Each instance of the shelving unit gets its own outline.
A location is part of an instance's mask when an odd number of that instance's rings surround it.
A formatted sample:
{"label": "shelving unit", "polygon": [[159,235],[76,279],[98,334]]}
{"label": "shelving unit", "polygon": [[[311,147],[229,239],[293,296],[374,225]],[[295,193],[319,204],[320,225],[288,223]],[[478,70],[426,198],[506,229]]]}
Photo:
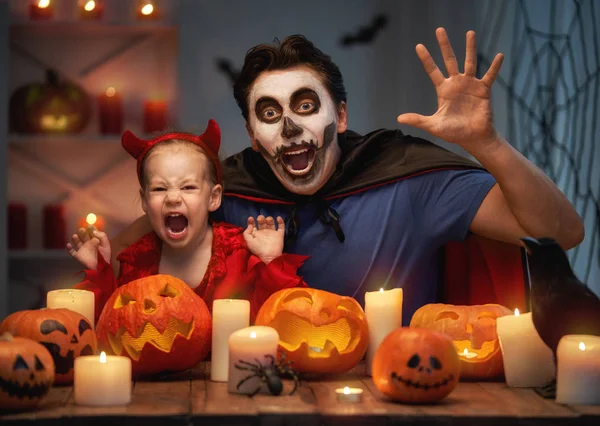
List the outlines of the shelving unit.
{"label": "shelving unit", "polygon": [[71,259],[71,256],[64,250],[53,249],[41,250],[24,250],[8,250],[8,260],[52,260]]}

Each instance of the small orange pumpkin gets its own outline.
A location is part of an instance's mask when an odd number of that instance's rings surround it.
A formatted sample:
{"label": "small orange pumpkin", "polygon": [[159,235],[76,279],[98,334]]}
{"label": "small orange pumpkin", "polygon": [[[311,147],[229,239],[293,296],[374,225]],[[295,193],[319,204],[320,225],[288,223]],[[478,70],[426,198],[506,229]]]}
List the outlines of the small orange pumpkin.
{"label": "small orange pumpkin", "polygon": [[368,341],[368,329],[364,311],[355,299],[312,288],[293,288],[281,290],[271,295],[259,310],[255,321],[256,325],[263,325],[275,328],[280,336],[279,347],[293,363],[293,367],[299,372],[312,373],[339,373],[348,371],[360,361],[366,352]]}
{"label": "small orange pumpkin", "polygon": [[91,355],[96,353],[97,349],[96,335],[88,319],[76,312],[64,308],[56,309],[46,309],[19,311],[14,313],[5,318],[0,325],[0,333],[8,332],[15,336],[27,337],[40,343],[49,350],[54,360],[55,370],[55,384],[70,384],[73,380],[73,373],[74,359],[82,355]]}
{"label": "small orange pumpkin", "polygon": [[21,410],[35,407],[48,392],[53,383],[55,375],[54,370],[54,363],[51,355],[45,347],[31,339],[20,337],[14,337],[9,333],[0,334],[0,409],[9,410]]}
{"label": "small orange pumpkin", "polygon": [[104,307],[97,324],[97,334],[100,349],[109,354],[128,356],[132,361],[132,374],[137,377],[168,371],[173,372],[182,371],[192,367],[205,358],[210,350],[212,327],[212,319],[206,303],[183,281],[170,275],[160,274],[135,280],[117,289],[108,300]]}
{"label": "small orange pumpkin", "polygon": [[494,304],[476,305],[470,306],[439,304],[429,304],[422,307],[415,312],[410,323],[410,327],[423,327],[446,333],[451,337],[461,361],[461,379],[479,380],[497,378],[503,375],[503,360],[496,330],[496,317],[513,314],[510,310],[502,305]]}
{"label": "small orange pumpkin", "polygon": [[460,373],[460,362],[449,336],[429,329],[403,327],[395,330],[386,336],[378,348],[373,359],[372,370],[373,381],[380,392],[394,400],[406,403],[428,403],[440,400],[448,395],[455,387],[458,382]]}

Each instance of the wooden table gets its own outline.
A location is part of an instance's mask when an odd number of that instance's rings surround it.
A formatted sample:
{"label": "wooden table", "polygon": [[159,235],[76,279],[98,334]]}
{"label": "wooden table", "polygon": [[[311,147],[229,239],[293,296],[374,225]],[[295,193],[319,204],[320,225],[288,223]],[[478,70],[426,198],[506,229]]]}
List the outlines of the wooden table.
{"label": "wooden table", "polygon": [[[134,386],[132,404],[120,407],[85,407],[74,405],[72,387],[54,387],[36,411],[0,415],[0,425],[5,426],[20,424],[65,425],[163,425],[267,425],[379,425],[402,424],[437,425],[483,425],[488,426],[504,424],[535,425],[600,425],[600,406],[565,406],[543,399],[529,389],[510,389],[503,383],[461,383],[443,402],[433,405],[407,405],[386,401],[379,393],[370,378],[365,376],[362,363],[349,373],[319,380],[303,381],[298,391],[292,396],[273,396],[260,394],[253,397],[229,394],[226,383],[210,382],[210,365],[202,362],[196,369],[157,381],[137,381]],[[352,404],[337,402],[334,390],[343,386],[359,387],[365,390],[362,403]],[[293,383],[286,380],[284,391],[290,392]]]}

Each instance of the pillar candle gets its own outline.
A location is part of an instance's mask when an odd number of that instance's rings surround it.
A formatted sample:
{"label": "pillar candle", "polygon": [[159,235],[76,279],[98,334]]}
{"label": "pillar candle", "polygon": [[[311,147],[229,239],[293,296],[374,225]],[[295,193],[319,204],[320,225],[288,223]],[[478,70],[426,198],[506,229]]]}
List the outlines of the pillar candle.
{"label": "pillar candle", "polygon": [[58,308],[65,308],[77,312],[87,318],[94,328],[95,310],[95,296],[93,292],[87,290],[73,289],[60,289],[47,292],[47,308],[57,309]]}
{"label": "pillar candle", "polygon": [[27,249],[27,205],[20,203],[10,203],[8,206],[8,249]]}
{"label": "pillar candle", "polygon": [[74,360],[74,399],[76,404],[82,405],[105,406],[128,404],[131,400],[132,376],[131,360],[127,357],[119,356],[107,356],[103,351],[100,355],[80,356]]}
{"label": "pillar candle", "polygon": [[213,301],[212,314],[212,329],[211,364],[211,380],[221,382],[228,382],[229,357],[229,345],[228,340],[230,335],[237,330],[248,327],[250,318],[250,304],[248,300],[225,299],[218,299]]}
{"label": "pillar candle", "polygon": [[503,357],[504,370],[507,385],[511,387],[537,387],[547,385],[555,377],[555,366],[552,351],[541,339],[534,326],[531,313],[519,314],[518,308],[513,315],[506,315],[496,319],[496,328]]}
{"label": "pillar candle", "polygon": [[557,381],[556,402],[564,404],[577,404],[600,405],[600,336],[580,335],[567,335],[560,340],[557,349]]}
{"label": "pillar candle", "polygon": [[46,249],[64,249],[66,245],[66,226],[64,216],[64,209],[62,205],[45,205],[43,211],[43,247]]}
{"label": "pillar candle", "polygon": [[143,121],[144,125],[144,133],[150,134],[150,133],[163,131],[167,125],[167,105],[165,101],[149,101],[144,102],[144,117]]}
{"label": "pillar candle", "polygon": [[79,4],[80,18],[88,20],[98,20],[102,18],[104,7],[103,0],[79,0]]}
{"label": "pillar candle", "polygon": [[54,10],[50,0],[31,0],[29,7],[29,15],[30,19],[35,20],[44,20],[51,19],[53,16]]}
{"label": "pillar candle", "polygon": [[372,292],[366,292],[365,297],[365,313],[367,320],[369,332],[369,342],[366,360],[367,374],[371,375],[373,358],[378,347],[382,340],[392,331],[402,326],[402,314],[403,292],[402,288],[396,288],[391,290],[386,291],[382,289]]}
{"label": "pillar candle", "polygon": [[[251,375],[255,374],[248,365],[240,364],[240,360],[257,366],[257,360],[263,366],[269,365],[272,362],[269,355],[277,361],[277,351],[279,338],[279,334],[274,328],[266,326],[252,326],[236,331],[229,336],[229,360],[228,389],[230,393],[252,394],[262,383],[260,377],[253,377],[245,381],[239,389],[237,387],[240,382]],[[249,368],[249,370],[242,370],[235,367],[236,364]]]}
{"label": "pillar candle", "polygon": [[123,111],[121,97],[114,87],[109,87],[105,92],[98,97],[99,125],[99,130],[101,134],[121,134],[123,126]]}

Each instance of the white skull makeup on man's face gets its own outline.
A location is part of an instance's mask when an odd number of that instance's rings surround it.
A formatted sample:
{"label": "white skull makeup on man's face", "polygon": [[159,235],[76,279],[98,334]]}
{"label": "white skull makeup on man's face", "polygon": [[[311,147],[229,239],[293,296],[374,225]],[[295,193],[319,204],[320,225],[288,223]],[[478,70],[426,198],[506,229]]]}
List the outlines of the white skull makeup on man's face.
{"label": "white skull makeup on man's face", "polygon": [[291,192],[307,195],[312,194],[322,187],[333,173],[337,165],[340,151],[337,141],[338,119],[338,110],[327,90],[314,71],[301,67],[292,69],[264,72],[254,83],[251,89],[249,99],[249,124],[257,147],[269,164],[279,181]]}

